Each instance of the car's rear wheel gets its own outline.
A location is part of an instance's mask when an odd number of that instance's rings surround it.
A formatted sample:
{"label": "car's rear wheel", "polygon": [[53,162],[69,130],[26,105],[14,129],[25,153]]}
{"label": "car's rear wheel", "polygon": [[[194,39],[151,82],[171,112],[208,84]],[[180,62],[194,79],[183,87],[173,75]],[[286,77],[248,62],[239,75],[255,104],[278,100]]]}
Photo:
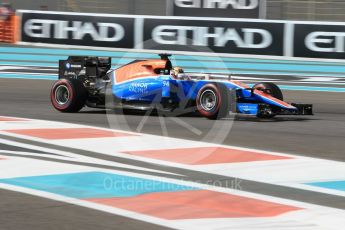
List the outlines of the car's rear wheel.
{"label": "car's rear wheel", "polygon": [[209,119],[220,119],[225,117],[229,114],[230,110],[230,95],[228,90],[225,85],[219,84],[215,84],[211,83],[203,86],[199,91],[196,100],[196,104],[198,112],[203,116]]}
{"label": "car's rear wheel", "polygon": [[81,110],[85,105],[87,97],[87,93],[85,88],[79,80],[75,79],[60,79],[54,84],[51,90],[50,96],[53,107],[57,110],[63,112],[77,112]]}

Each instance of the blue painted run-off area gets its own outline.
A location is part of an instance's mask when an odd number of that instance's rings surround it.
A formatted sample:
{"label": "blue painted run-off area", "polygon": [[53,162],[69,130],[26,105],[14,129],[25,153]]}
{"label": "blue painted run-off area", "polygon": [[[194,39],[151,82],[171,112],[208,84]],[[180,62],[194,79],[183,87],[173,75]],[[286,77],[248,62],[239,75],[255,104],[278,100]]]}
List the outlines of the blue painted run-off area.
{"label": "blue painted run-off area", "polygon": [[[345,63],[335,62],[309,61],[284,60],[252,58],[244,58],[224,57],[192,55],[173,55],[172,60],[173,64],[182,67],[188,72],[202,72],[232,74],[273,75],[291,75],[321,77],[334,77],[345,78]],[[39,67],[52,67],[57,68],[59,59],[67,59],[68,56],[75,55],[104,56],[108,56],[112,57],[112,61],[113,69],[137,59],[147,59],[158,58],[157,54],[142,52],[99,51],[94,50],[42,48],[33,48],[13,46],[14,47],[0,47],[0,66],[22,66],[30,68]],[[0,73],[0,77],[5,78],[47,79],[50,80],[57,80],[57,75],[52,73],[40,74],[32,74],[22,69],[21,73]],[[284,86],[283,89],[290,90],[332,91],[335,92],[345,92],[345,88],[298,86]]]}
{"label": "blue painted run-off area", "polygon": [[329,182],[321,182],[311,183],[307,183],[307,185],[309,185],[323,188],[336,190],[343,191],[345,192],[345,181],[331,181]]}
{"label": "blue painted run-off area", "polygon": [[186,190],[197,190],[195,188],[159,181],[108,173],[98,172],[84,172],[82,173],[63,174],[53,175],[15,178],[7,179],[1,179],[0,183],[8,184],[12,185],[56,194],[79,199],[96,198],[129,197],[137,196],[143,194],[157,192],[170,192]]}

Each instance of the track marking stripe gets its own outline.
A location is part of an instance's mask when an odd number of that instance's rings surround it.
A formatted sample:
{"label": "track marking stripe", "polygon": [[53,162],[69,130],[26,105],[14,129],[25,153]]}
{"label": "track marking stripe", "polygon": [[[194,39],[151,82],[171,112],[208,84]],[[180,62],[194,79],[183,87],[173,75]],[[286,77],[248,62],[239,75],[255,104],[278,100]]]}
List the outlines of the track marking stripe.
{"label": "track marking stripe", "polygon": [[10,117],[6,117],[0,116],[0,122],[11,122],[24,121],[28,121],[27,119],[15,118]]}
{"label": "track marking stripe", "polygon": [[187,219],[218,218],[222,218],[271,217],[277,216],[288,212],[300,210],[300,208],[259,200],[240,196],[205,190],[195,190],[191,191],[183,191],[169,192],[151,193],[129,198],[124,198],[86,199],[89,201],[114,207],[137,212],[148,215],[164,219],[172,220]]}
{"label": "track marking stripe", "polygon": [[244,162],[261,161],[278,160],[282,160],[293,159],[292,157],[288,157],[266,154],[256,152],[252,151],[247,151],[229,148],[219,147],[202,147],[198,148],[191,148],[169,149],[152,150],[140,151],[134,151],[122,152],[124,153],[137,156],[167,161],[184,164],[191,165],[219,164],[224,163],[237,163]]}
{"label": "track marking stripe", "polygon": [[191,190],[195,190],[197,188],[155,180],[146,179],[139,177],[135,177],[118,174],[95,171],[91,171],[89,172],[73,173],[46,175],[40,176],[0,179],[0,183],[2,183],[38,190],[74,198],[83,199],[96,198],[133,197],[148,193],[159,192],[167,192]]}
{"label": "track marking stripe", "polygon": [[40,138],[45,139],[53,140],[66,139],[76,139],[97,138],[123,137],[136,136],[133,134],[123,133],[121,132],[109,131],[93,128],[61,128],[55,129],[29,129],[7,130],[3,131],[7,132],[27,136]]}
{"label": "track marking stripe", "polygon": [[[170,201],[176,198],[177,207],[175,206],[175,210],[178,210],[180,204],[187,203],[187,208],[193,208],[194,214],[201,215],[208,215],[207,211],[217,215],[230,215],[230,208],[236,209],[240,215],[246,215],[250,217],[246,218],[217,218],[217,217],[198,219],[177,219],[169,220],[162,217],[156,217],[149,213],[144,214],[137,211],[93,202],[87,200],[64,196],[54,193],[1,183],[0,184],[1,188],[29,194],[98,210],[139,220],[172,228],[183,229],[192,229],[196,226],[201,230],[224,229],[252,230],[257,229],[294,229],[298,230],[315,229],[337,229],[343,222],[345,214],[341,210],[300,202],[237,190],[225,188],[185,181],[128,172],[123,172],[115,170],[107,170],[98,168],[82,167],[74,165],[49,162],[14,157],[14,163],[8,166],[6,171],[0,169],[0,174],[8,178],[9,171],[11,175],[18,174],[25,175],[25,173],[30,173],[38,176],[56,172],[59,173],[67,168],[70,173],[78,173],[81,171],[93,172],[95,171],[123,175],[127,176],[159,181],[197,188],[200,189],[192,191],[208,190],[207,193],[212,195],[194,193],[193,196],[198,195],[194,200],[188,202],[188,195],[170,197]],[[236,203],[237,196],[250,199],[255,199],[264,202],[279,204],[276,211],[285,206],[295,209],[276,216],[270,217],[253,218],[250,214],[254,212],[258,213],[257,208],[263,210],[261,206],[248,205],[245,201]],[[18,172],[13,165],[19,165],[21,161],[24,169]],[[273,207],[267,209],[270,216],[274,212]],[[170,194],[165,194],[163,201],[167,200],[169,206],[168,198]],[[227,203],[219,197],[225,196],[229,199]],[[160,209],[156,210],[150,209],[150,211],[155,212],[164,211]],[[181,216],[175,215],[174,218],[186,218],[185,216]],[[222,203],[229,204],[223,210]],[[208,209],[204,214],[203,205]],[[235,201],[231,201],[231,197],[236,197]],[[241,205],[245,210],[241,212]],[[197,213],[199,206],[201,211]],[[209,206],[213,202],[214,206]],[[76,179],[75,183],[80,182]],[[141,202],[145,202],[144,198]],[[205,200],[205,204],[201,203]]]}
{"label": "track marking stripe", "polygon": [[181,185],[155,180],[149,180],[143,178],[95,171],[93,172],[87,172],[63,174],[58,174],[28,177],[0,179],[0,183],[46,192],[73,198],[82,199],[92,202],[113,207],[127,210],[159,218],[172,220],[183,219],[220,218],[267,217],[274,217],[288,212],[302,210],[302,208],[233,194],[229,194],[213,191],[199,189],[195,187]]}
{"label": "track marking stripe", "polygon": [[307,183],[307,185],[309,185],[323,188],[327,189],[331,189],[335,190],[344,191],[345,193],[345,180],[343,181],[335,181],[321,182]]}
{"label": "track marking stripe", "polygon": [[[177,167],[190,170],[203,172],[261,182],[313,191],[317,191],[329,194],[335,195],[339,194],[345,196],[344,192],[328,189],[328,190],[305,184],[320,181],[335,181],[344,180],[345,167],[343,162],[334,161],[294,155],[232,146],[218,145],[209,143],[192,141],[145,134],[140,134],[129,132],[128,133],[135,136],[130,138],[94,138],[91,143],[90,139],[61,139],[53,140],[36,138],[29,136],[24,136],[25,138],[41,142],[83,150],[92,151],[102,154],[124,158],[172,167]],[[129,154],[126,152],[147,151],[153,151],[157,150],[179,148],[183,149],[188,148],[201,148],[199,147],[229,148],[246,152],[251,152],[286,157],[289,159],[279,160],[248,161],[233,163],[229,162],[221,163],[216,163],[208,160],[203,164],[193,164],[194,161],[188,161],[189,164],[181,163],[175,163],[176,159],[168,160]],[[29,120],[32,122],[22,123],[30,125],[26,128],[50,127],[69,127],[86,128],[102,130],[109,132],[114,132],[127,133],[119,130],[113,130],[89,126],[47,121],[39,120]],[[4,123],[7,125],[5,130],[13,130],[20,123]],[[2,132],[0,134],[22,138],[24,137],[16,133]],[[23,129],[22,126],[17,128]],[[209,158],[206,155],[205,159]],[[198,160],[194,162],[198,163]]]}

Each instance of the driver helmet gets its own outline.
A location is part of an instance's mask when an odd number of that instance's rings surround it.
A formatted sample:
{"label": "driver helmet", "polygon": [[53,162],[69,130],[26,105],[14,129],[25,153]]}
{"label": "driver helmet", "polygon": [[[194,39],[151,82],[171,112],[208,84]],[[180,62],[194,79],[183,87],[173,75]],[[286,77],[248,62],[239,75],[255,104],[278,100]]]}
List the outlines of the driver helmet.
{"label": "driver helmet", "polygon": [[183,69],[180,67],[174,67],[172,70],[172,75],[177,76],[179,74],[180,74],[184,73]]}

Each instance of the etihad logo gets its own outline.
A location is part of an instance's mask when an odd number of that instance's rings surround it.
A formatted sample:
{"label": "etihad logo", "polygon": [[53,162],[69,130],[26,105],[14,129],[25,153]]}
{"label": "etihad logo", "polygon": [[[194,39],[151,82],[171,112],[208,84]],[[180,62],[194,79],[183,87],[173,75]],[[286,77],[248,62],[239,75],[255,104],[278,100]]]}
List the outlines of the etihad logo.
{"label": "etihad logo", "polygon": [[309,50],[317,52],[329,52],[344,53],[345,51],[345,32],[329,32],[317,31],[311,33],[306,36],[305,43],[306,46]]}
{"label": "etihad logo", "polygon": [[24,31],[27,36],[35,38],[45,38],[64,39],[83,40],[86,36],[90,36],[94,41],[115,42],[119,41],[123,39],[125,35],[125,30],[123,26],[119,24],[115,23],[103,23],[101,22],[97,23],[77,21],[71,21],[73,22],[58,20],[32,19],[26,21],[24,27]]}
{"label": "etihad logo", "polygon": [[208,46],[223,47],[227,46],[229,42],[233,43],[239,48],[244,48],[263,49],[267,48],[272,45],[273,39],[272,34],[268,31],[263,29],[253,28],[245,28],[237,29],[233,28],[215,27],[201,27],[181,26],[161,25],[154,28],[152,32],[152,37],[155,42],[160,44],[167,45],[181,45]]}
{"label": "etihad logo", "polygon": [[226,9],[230,7],[234,9],[241,9],[245,10],[256,9],[259,5],[259,0],[174,0],[174,2],[177,7],[186,8],[195,8],[216,9]]}

